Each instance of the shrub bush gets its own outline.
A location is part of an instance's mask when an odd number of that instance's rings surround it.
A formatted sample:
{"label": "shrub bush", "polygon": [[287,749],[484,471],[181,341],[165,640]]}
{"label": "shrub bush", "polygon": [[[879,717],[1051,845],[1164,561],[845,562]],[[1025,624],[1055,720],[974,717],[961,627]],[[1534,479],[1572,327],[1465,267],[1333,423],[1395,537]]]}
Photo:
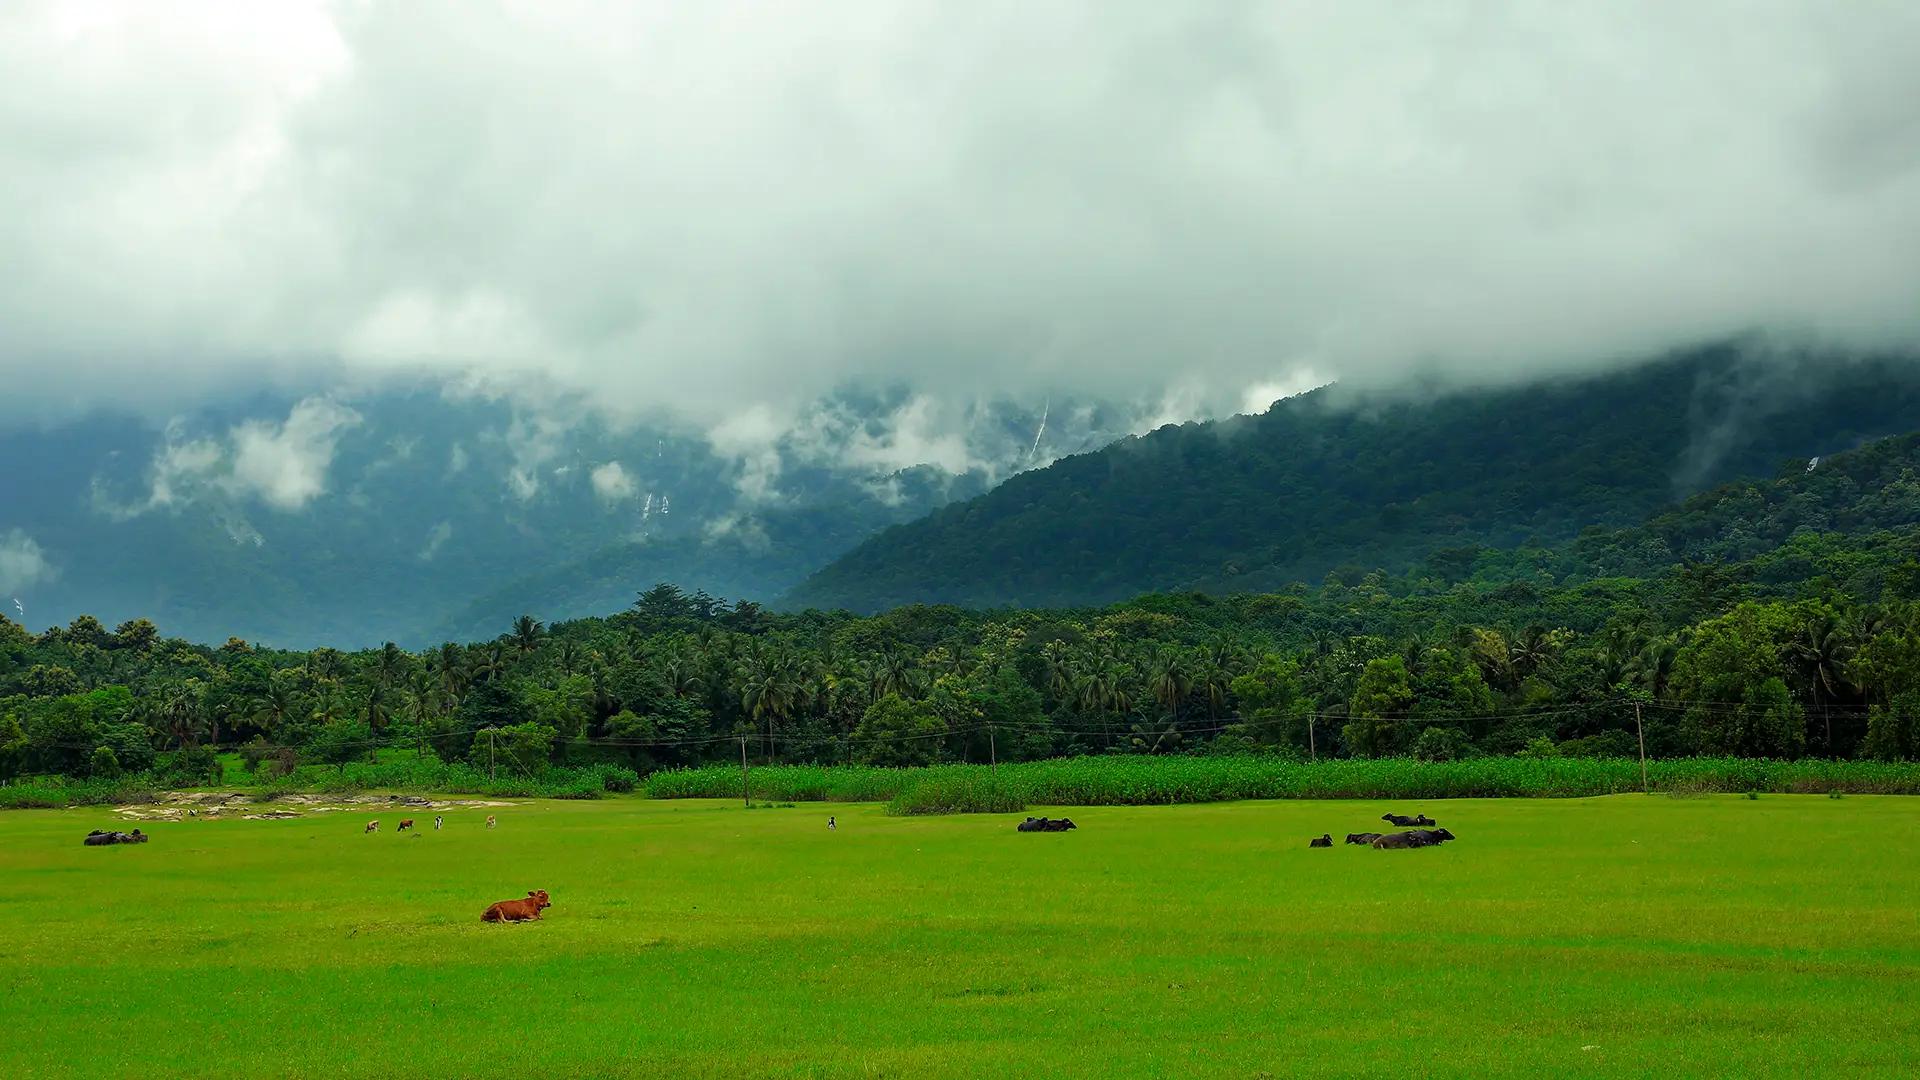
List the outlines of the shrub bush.
{"label": "shrub bush", "polygon": [[901,816],[968,813],[1016,813],[1026,809],[1026,801],[1014,787],[989,773],[965,773],[943,772],[913,783],[887,803],[886,814]]}
{"label": "shrub bush", "polygon": [[[1354,798],[1579,797],[1640,791],[1640,764],[1635,758],[1480,757],[1448,762],[1421,762],[1408,758],[1348,759],[1295,762],[1276,757],[1114,755],[1001,764],[1000,780],[1032,805],[1133,805],[1283,798]],[[1920,763],[1902,762],[1690,758],[1648,762],[1650,790],[1675,794],[1844,791],[1855,793],[1920,794]],[[758,800],[886,802],[931,779],[990,774],[986,765],[945,765],[922,768],[877,768],[857,766],[760,766],[751,771],[751,797]],[[652,773],[644,786],[652,798],[740,798],[741,776],[736,766],[714,765]]]}

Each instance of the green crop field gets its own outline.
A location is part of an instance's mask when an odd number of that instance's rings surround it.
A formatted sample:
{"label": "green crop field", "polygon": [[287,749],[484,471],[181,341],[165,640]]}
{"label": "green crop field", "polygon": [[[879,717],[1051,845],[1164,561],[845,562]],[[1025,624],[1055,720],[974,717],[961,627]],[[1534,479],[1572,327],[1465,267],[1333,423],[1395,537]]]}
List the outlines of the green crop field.
{"label": "green crop field", "polygon": [[[871,804],[744,810],[736,802],[619,800],[515,805],[487,832],[479,810],[447,810],[447,831],[396,837],[392,810],[290,820],[153,823],[148,846],[82,848],[81,835],[119,820],[103,809],[0,813],[0,865],[11,892],[0,956],[6,1015],[0,1073],[9,1076],[1075,1076],[1701,1076],[1912,1075],[1920,1066],[1920,860],[1912,853],[1920,802],[1895,796],[1619,797],[1573,800],[1288,802],[1066,809],[1082,828],[1069,834],[1016,834],[1011,816],[889,817]],[[1461,839],[1426,851],[1309,850],[1308,837],[1367,829],[1384,809],[1427,810]],[[482,925],[481,909],[534,888],[550,889],[555,904],[538,925]]]}

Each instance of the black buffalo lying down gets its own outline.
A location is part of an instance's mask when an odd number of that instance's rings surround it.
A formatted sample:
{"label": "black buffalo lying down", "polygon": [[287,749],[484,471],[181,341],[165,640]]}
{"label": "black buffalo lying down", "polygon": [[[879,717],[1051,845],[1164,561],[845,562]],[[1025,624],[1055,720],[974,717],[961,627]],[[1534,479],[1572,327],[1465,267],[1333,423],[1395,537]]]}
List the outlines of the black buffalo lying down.
{"label": "black buffalo lying down", "polygon": [[1333,845],[1329,834],[1323,834],[1322,837],[1310,839],[1310,847],[1318,848],[1325,847],[1329,848]]}
{"label": "black buffalo lying down", "polygon": [[136,827],[130,833],[96,830],[90,832],[82,843],[87,846],[100,846],[118,844],[146,843],[150,838]]}
{"label": "black buffalo lying down", "polygon": [[1017,831],[1026,832],[1059,832],[1078,828],[1070,819],[1050,819],[1045,817],[1037,818],[1029,817],[1016,826]]}
{"label": "black buffalo lying down", "polygon": [[1358,833],[1356,834],[1347,834],[1345,841],[1346,844],[1351,844],[1366,845],[1370,844],[1382,835],[1378,833]]}
{"label": "black buffalo lying down", "polygon": [[1389,813],[1382,816],[1382,820],[1399,827],[1422,826],[1434,826],[1438,823],[1422,814],[1415,816],[1398,815]]}
{"label": "black buffalo lying down", "polygon": [[1453,834],[1444,828],[1420,829],[1403,832],[1380,835],[1371,842],[1371,847],[1383,849],[1394,849],[1417,848],[1438,845],[1455,838]]}

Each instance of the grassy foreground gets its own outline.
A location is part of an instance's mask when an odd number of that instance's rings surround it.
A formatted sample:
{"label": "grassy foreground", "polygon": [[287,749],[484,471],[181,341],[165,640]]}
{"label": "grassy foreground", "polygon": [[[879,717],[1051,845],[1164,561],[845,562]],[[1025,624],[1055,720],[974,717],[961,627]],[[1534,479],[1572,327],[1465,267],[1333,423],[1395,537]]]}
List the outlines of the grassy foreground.
{"label": "grassy foreground", "polygon": [[[1626,797],[1385,804],[1313,801],[1072,809],[1077,833],[1015,834],[1012,817],[894,818],[869,805],[756,810],[703,801],[550,802],[498,810],[500,829],[483,831],[480,810],[449,811],[445,833],[360,835],[363,816],[151,824],[148,846],[83,849],[80,836],[115,819],[95,809],[0,814],[0,868],[10,885],[10,932],[0,938],[0,979],[9,987],[0,1072],[12,1076],[1196,1076],[1701,1076],[1910,1075],[1920,1053],[1911,1007],[1920,964],[1920,861],[1910,855],[1920,802],[1890,796]],[[1361,830],[1387,808],[1428,811],[1462,838],[1444,848],[1405,852],[1307,848],[1307,837]],[[485,904],[539,887],[555,898],[546,923],[500,927],[477,921]]]}

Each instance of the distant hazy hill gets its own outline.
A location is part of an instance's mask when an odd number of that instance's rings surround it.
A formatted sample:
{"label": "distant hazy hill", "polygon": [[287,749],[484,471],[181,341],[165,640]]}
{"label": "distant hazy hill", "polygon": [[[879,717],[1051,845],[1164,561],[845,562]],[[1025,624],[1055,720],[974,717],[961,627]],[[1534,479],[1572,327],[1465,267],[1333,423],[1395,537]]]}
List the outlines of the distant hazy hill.
{"label": "distant hazy hill", "polygon": [[445,633],[490,637],[523,611],[545,619],[615,610],[660,579],[725,597],[770,601],[872,532],[983,491],[1002,475],[1110,440],[1117,418],[1086,402],[1055,413],[1037,441],[1041,407],[969,404],[941,447],[944,467],[916,464],[915,402],[905,394],[840,397],[819,403],[797,430],[762,448],[719,448],[703,434],[649,427],[613,429],[580,411],[538,413],[421,391],[337,399],[263,399],[187,416],[161,430],[123,417],[96,417],[49,429],[0,431],[0,604],[23,603],[30,626],[53,625],[87,612],[108,622],[150,616],[169,634],[218,642],[232,634],[281,646],[423,644]]}
{"label": "distant hazy hill", "polygon": [[870,611],[917,601],[968,605],[1065,606],[1107,603],[1146,591],[1262,592],[1344,567],[1400,569],[1443,549],[1559,542],[1590,526],[1630,526],[1677,497],[1735,477],[1774,475],[1789,458],[1798,462],[1920,427],[1920,365],[1902,361],[1829,362],[1743,359],[1733,348],[1696,353],[1608,376],[1409,400],[1364,400],[1333,387],[1279,403],[1262,416],[1166,428],[1014,478],[990,492],[877,535],[813,576],[784,603]]}

